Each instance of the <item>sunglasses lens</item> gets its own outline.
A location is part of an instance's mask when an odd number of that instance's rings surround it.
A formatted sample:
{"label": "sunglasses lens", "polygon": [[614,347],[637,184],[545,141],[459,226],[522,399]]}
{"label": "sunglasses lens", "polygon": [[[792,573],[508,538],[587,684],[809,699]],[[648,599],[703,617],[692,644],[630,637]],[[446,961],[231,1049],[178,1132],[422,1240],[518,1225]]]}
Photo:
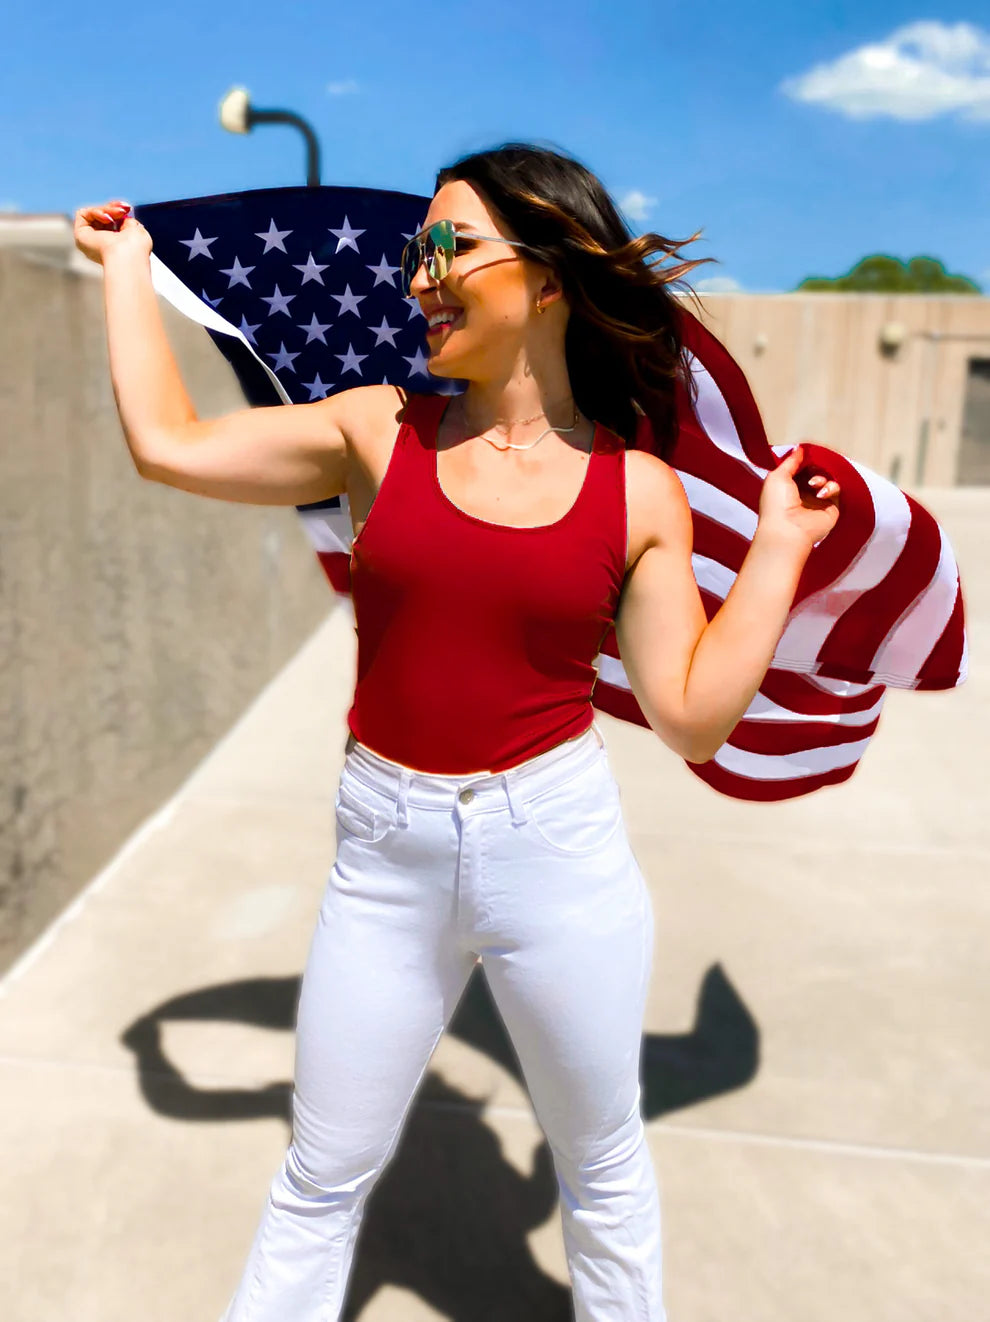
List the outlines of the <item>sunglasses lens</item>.
{"label": "sunglasses lens", "polygon": [[401,280],[403,297],[409,298],[411,291],[411,283],[422,260],[419,240],[411,240],[404,248],[401,261]]}
{"label": "sunglasses lens", "polygon": [[403,251],[401,277],[404,298],[411,295],[411,283],[421,263],[425,260],[429,276],[436,281],[444,279],[449,273],[455,250],[456,241],[452,222],[444,220],[436,223],[422,237],[411,240]]}
{"label": "sunglasses lens", "polygon": [[453,226],[450,221],[443,220],[432,226],[428,234],[427,243],[430,250],[428,261],[428,268],[433,279],[440,281],[448,275],[453,257],[455,245]]}

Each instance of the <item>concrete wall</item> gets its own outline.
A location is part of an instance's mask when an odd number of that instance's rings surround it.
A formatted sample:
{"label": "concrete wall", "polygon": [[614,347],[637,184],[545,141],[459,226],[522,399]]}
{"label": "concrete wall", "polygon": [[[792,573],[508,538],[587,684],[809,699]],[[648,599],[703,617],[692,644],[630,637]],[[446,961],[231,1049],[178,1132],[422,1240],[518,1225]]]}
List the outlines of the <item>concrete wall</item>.
{"label": "concrete wall", "polygon": [[[332,608],[333,599],[293,509],[238,505],[202,498],[141,480],[135,471],[119,425],[108,370],[100,268],[81,269],[0,249],[0,968],[6,968],[114,852],[126,836],[172,792]],[[161,310],[185,380],[201,417],[246,406],[235,377],[206,334],[163,303]]]}
{"label": "concrete wall", "polygon": [[[905,487],[956,485],[968,358],[990,358],[990,298],[970,296],[896,296],[818,293],[814,294],[703,294],[704,320],[729,349],[748,377],[774,445],[816,440],[856,459]],[[882,328],[889,323],[900,324],[907,336],[894,355],[884,356],[877,345]]]}

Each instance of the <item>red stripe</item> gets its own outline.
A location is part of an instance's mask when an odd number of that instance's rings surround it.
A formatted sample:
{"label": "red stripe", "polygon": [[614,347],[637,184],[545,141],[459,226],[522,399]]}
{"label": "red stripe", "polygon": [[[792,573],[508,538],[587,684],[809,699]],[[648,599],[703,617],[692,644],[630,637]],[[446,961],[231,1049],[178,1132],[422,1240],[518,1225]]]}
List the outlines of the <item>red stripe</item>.
{"label": "red stripe", "polygon": [[919,670],[919,681],[915,688],[923,690],[941,689],[954,687],[958,682],[961,668],[965,638],[964,623],[964,604],[960,576],[957,568],[957,591],[952,613],[939,639]]}
{"label": "red stripe", "polygon": [[833,626],[817,657],[825,664],[852,656],[861,658],[867,666],[894,626],[923,589],[930,584],[936,574],[941,548],[939,526],[933,517],[909,495],[905,494],[912,516],[904,546],[890,570],[876,586],[865,591],[843,613]]}
{"label": "red stripe", "polygon": [[[758,510],[763,480],[759,474],[755,473],[740,459],[733,458],[730,454],[716,446],[702,429],[695,414],[687,411],[687,402],[685,397],[683,414],[679,418],[678,437],[666,460],[672,466],[711,484],[744,504],[754,512]],[[775,457],[771,454],[770,469],[776,465]]]}
{"label": "red stripe", "polygon": [[637,701],[631,691],[622,689],[608,683],[598,678],[595,683],[591,697],[592,704],[595,708],[621,720],[647,728],[652,728],[640,708]]}
{"label": "red stripe", "polygon": [[759,718],[744,718],[733,730],[727,742],[739,751],[775,756],[786,756],[819,748],[832,747],[867,739],[875,732],[880,718],[879,714],[865,725],[852,727],[831,723],[808,721],[785,722],[763,720]]}
{"label": "red stripe", "polygon": [[820,716],[862,711],[872,706],[883,693],[885,686],[876,683],[861,694],[842,697],[825,692],[804,675],[777,669],[770,669],[760,686],[760,691],[767,699],[804,716]]}
{"label": "red stripe", "polygon": [[828,448],[814,443],[802,442],[804,461],[799,477],[809,477],[821,473],[839,482],[839,517],[835,525],[822,542],[811,550],[800,578],[794,600],[795,606],[811,594],[835,582],[849,567],[876,530],[876,512],[868,484],[854,466],[843,456]]}
{"label": "red stripe", "polygon": [[785,780],[756,780],[727,771],[714,762],[699,764],[687,763],[688,769],[716,791],[730,797],[756,802],[771,802],[800,797],[812,793],[822,787],[840,783],[850,778],[858,765],[858,761],[849,766],[811,776]]}
{"label": "red stripe", "polygon": [[333,590],[337,593],[343,595],[351,595],[350,553],[345,552],[336,552],[316,551],[317,558]]}
{"label": "red stripe", "polygon": [[751,543],[748,538],[706,515],[692,508],[693,530],[693,551],[716,561],[733,572],[738,574]]}
{"label": "red stripe", "polygon": [[723,604],[723,600],[713,593],[708,590],[699,587],[699,592],[706,615],[709,622],[713,619]]}
{"label": "red stripe", "polygon": [[771,470],[777,462],[769,446],[760,413],[751,389],[741,369],[723,345],[692,313],[682,306],[681,332],[684,346],[699,359],[716,383],[728,408],[745,454],[756,466]]}

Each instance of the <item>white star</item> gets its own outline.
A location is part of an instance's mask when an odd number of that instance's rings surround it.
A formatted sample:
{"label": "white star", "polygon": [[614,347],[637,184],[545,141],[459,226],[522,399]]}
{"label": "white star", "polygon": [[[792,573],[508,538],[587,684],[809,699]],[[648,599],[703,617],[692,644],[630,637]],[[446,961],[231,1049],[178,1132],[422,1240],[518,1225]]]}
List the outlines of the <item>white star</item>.
{"label": "white star", "polygon": [[279,312],[289,315],[288,302],[297,296],[291,294],[283,295],[276,283],[274,296],[262,296],[263,301],[269,302],[270,306],[269,316]]}
{"label": "white star", "polygon": [[340,303],[339,315],[343,315],[346,312],[351,312],[360,318],[360,313],[357,304],[367,296],[358,296],[351,293],[349,282],[345,287],[345,293],[342,295],[330,295]]}
{"label": "white star", "polygon": [[199,228],[197,226],[194,238],[189,240],[180,240],[180,242],[188,246],[190,249],[188,256],[191,261],[195,256],[202,255],[213,261],[212,255],[209,250],[209,245],[216,241],[218,236],[207,239],[202,236]]}
{"label": "white star", "polygon": [[383,340],[387,339],[392,346],[396,348],[394,336],[397,332],[397,328],[390,327],[383,315],[383,319],[378,327],[368,327],[376,332],[376,336],[375,345],[379,345]]}
{"label": "white star", "polygon": [[414,237],[414,234],[421,233],[425,225],[425,215],[423,219],[418,225],[412,234],[404,234],[401,236],[408,240]]}
{"label": "white star", "polygon": [[312,253],[310,251],[306,265],[294,265],[294,269],[303,273],[302,284],[304,284],[311,280],[315,280],[322,285],[323,283],[320,273],[328,267],[325,265],[320,265],[316,264]]}
{"label": "white star", "polygon": [[216,308],[222,300],[223,296],[219,296],[215,299],[211,299],[206,293],[204,289],[201,294],[201,297],[214,308]]}
{"label": "white star", "polygon": [[418,315],[425,318],[425,314],[421,310],[417,297],[413,296],[406,300],[410,305],[410,321],[414,316]]}
{"label": "white star", "polygon": [[282,239],[292,233],[292,230],[282,231],[278,231],[275,225],[274,219],[270,219],[269,232],[256,232],[255,236],[261,238],[265,239],[265,247],[262,255],[268,252],[271,248],[276,247],[284,253],[286,252]]}
{"label": "white star", "polygon": [[301,356],[299,352],[291,353],[287,351],[283,342],[280,346],[280,350],[277,355],[269,353],[266,355],[276,360],[273,365],[275,371],[285,368],[294,372],[295,370],[293,365],[295,357]]}
{"label": "white star", "polygon": [[252,289],[246,276],[256,268],[252,267],[243,267],[236,256],[232,268],[221,268],[221,273],[226,274],[230,277],[228,285],[228,289],[232,288],[235,284],[242,284],[249,289]]}
{"label": "white star", "polygon": [[315,380],[309,383],[303,383],[305,387],[310,390],[310,402],[317,398],[325,398],[330,385],[322,382],[319,373],[317,373]]}
{"label": "white star", "polygon": [[338,243],[335,251],[339,252],[343,246],[351,246],[357,253],[359,250],[355,238],[364,233],[364,229],[358,230],[350,226],[347,216],[345,216],[342,228],[338,229],[329,228],[329,232],[338,237]]}
{"label": "white star", "polygon": [[341,374],[348,370],[355,370],[359,375],[362,375],[359,364],[369,355],[356,355],[353,349],[353,347],[350,343],[346,354],[335,354],[342,362]]}
{"label": "white star", "polygon": [[428,360],[421,348],[417,348],[416,354],[412,357],[404,355],[402,356],[410,365],[409,374],[411,376],[419,372],[425,376],[430,376],[425,366]]}
{"label": "white star", "polygon": [[387,263],[386,255],[383,253],[381,261],[377,266],[368,264],[367,269],[375,273],[375,277],[374,286],[386,281],[394,287],[395,283],[392,273],[397,272],[400,268],[397,266],[392,266]]}
{"label": "white star", "polygon": [[246,322],[246,318],[242,313],[239,329],[246,338],[253,343],[257,343],[253,332],[259,327],[261,323],[251,325]]}
{"label": "white star", "polygon": [[323,333],[333,323],[319,324],[314,311],[308,326],[302,325],[298,328],[307,332],[306,344],[308,344],[314,339],[319,339],[326,345],[326,340]]}

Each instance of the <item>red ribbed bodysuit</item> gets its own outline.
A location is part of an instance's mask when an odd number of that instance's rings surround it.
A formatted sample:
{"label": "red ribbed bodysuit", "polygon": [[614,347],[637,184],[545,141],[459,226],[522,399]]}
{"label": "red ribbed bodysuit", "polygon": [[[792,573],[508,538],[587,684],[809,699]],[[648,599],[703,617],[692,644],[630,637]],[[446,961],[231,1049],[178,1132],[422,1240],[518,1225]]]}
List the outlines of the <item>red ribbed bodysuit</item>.
{"label": "red ribbed bodysuit", "polygon": [[592,663],[615,613],[626,568],[625,442],[615,433],[598,423],[581,493],[569,511],[556,523],[526,528],[492,523],[463,512],[444,495],[437,476],[436,435],[450,396],[410,395],[383,482],[352,549],[351,582],[358,641],[357,680],[347,725],[356,739],[384,757],[417,770],[452,774],[481,770],[502,771],[585,731],[595,716],[590,697],[597,672]]}

